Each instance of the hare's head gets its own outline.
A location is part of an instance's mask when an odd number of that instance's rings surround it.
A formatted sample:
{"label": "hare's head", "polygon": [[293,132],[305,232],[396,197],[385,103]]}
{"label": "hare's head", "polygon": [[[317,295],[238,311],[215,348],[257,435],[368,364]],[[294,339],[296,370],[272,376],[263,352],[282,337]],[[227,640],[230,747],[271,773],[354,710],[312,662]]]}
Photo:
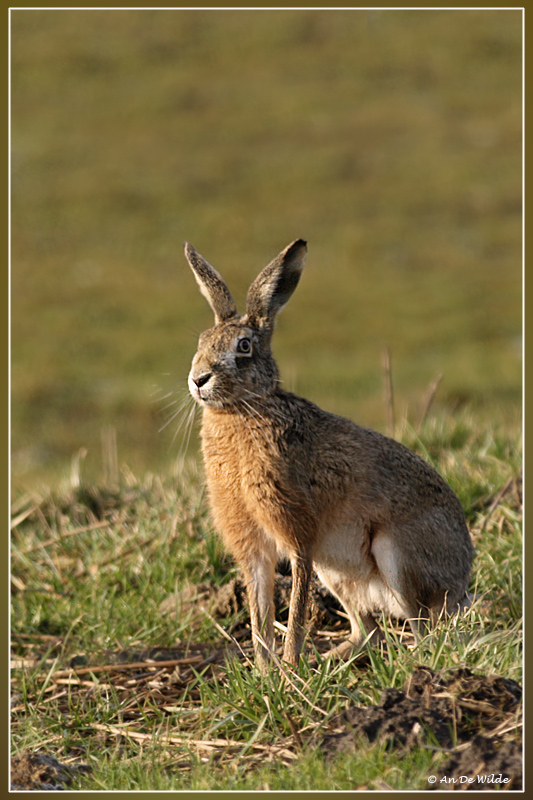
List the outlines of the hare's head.
{"label": "hare's head", "polygon": [[185,249],[186,256],[202,293],[208,301],[215,315],[215,326],[201,334],[197,352],[193,360],[188,382],[191,394],[199,404],[215,408],[234,408],[254,396],[267,394],[276,388],[278,381],[278,371],[270,349],[270,343],[276,315],[289,299],[298,283],[307,251],[306,242],[300,239],[287,246],[260,274],[248,290],[245,315],[239,315],[231,294],[218,272],[187,242]]}

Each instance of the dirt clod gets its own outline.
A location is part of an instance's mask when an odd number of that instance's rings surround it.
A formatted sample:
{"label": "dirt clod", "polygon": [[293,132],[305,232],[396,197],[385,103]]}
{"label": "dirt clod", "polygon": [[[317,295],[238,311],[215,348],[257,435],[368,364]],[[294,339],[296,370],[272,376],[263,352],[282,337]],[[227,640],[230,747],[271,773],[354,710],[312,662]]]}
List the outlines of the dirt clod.
{"label": "dirt clod", "polygon": [[[184,614],[191,606],[204,607],[216,620],[236,614],[247,607],[246,589],[241,578],[233,578],[219,589],[205,583],[185,587],[180,593],[178,598],[178,606]],[[350,628],[347,622],[338,612],[343,610],[338,601],[313,577],[309,597],[309,629],[338,627],[343,628]],[[274,599],[277,619],[282,622],[287,622],[292,580],[290,576],[276,575]],[[168,615],[176,614],[176,598],[172,595],[161,604],[161,612]],[[249,619],[245,619],[242,624],[249,625]]]}
{"label": "dirt clod", "polygon": [[[337,612],[342,608],[336,599],[323,587],[319,583],[317,579],[313,577],[309,597],[309,624],[310,628],[330,627],[332,623],[344,622]],[[209,600],[209,611],[216,617],[222,617],[230,615],[242,609],[246,604],[246,590],[242,581],[235,578],[219,589],[212,591]],[[292,586],[292,577],[279,575],[276,577],[274,597],[277,619],[283,622],[287,622]]]}
{"label": "dirt clod", "polygon": [[[494,789],[494,784],[478,780],[478,776],[502,775],[502,779],[507,778],[506,788],[518,789],[522,788],[521,744],[516,735],[516,716],[520,708],[521,688],[515,681],[498,676],[475,675],[469,669],[459,669],[452,673],[440,673],[421,667],[416,669],[402,690],[388,689],[384,691],[377,705],[362,707],[355,706],[347,709],[332,721],[331,729],[321,744],[327,755],[354,752],[360,741],[385,743],[388,748],[407,752],[417,745],[437,746],[451,751],[451,756],[436,774],[437,782],[431,788],[442,788],[440,777],[473,776],[474,780],[470,784],[448,782],[445,788]],[[516,737],[502,741],[498,731],[502,733],[513,731]]]}
{"label": "dirt clod", "polygon": [[[438,772],[436,784],[432,788],[442,788],[445,784],[440,782],[444,776],[447,780],[446,788],[451,789],[457,788],[479,790],[492,790],[496,787],[518,790],[522,790],[522,755],[521,746],[515,741],[498,742],[495,738],[490,738],[481,734],[477,734],[465,749],[454,754]],[[468,778],[473,778],[472,783],[465,783]],[[493,781],[499,779],[497,783]]]}
{"label": "dirt clod", "polygon": [[77,765],[65,765],[52,756],[44,753],[37,753],[25,752],[11,758],[11,791],[17,791],[32,790],[36,791],[49,790],[55,791],[64,790],[65,786],[71,785],[76,775],[91,772],[91,767],[83,764]]}

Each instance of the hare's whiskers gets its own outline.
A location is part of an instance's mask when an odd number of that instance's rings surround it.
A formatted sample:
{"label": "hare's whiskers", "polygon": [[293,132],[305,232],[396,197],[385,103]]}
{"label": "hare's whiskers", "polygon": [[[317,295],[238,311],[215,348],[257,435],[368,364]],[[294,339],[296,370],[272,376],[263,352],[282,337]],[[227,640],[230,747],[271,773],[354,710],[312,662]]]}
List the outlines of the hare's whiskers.
{"label": "hare's whiskers", "polygon": [[155,397],[159,394],[165,390],[160,386],[156,384],[153,384],[153,389],[150,393],[149,397]]}
{"label": "hare's whiskers", "polygon": [[[188,449],[189,445],[197,409],[197,405],[191,397],[192,405],[185,419],[185,425],[183,437],[178,456],[178,460],[183,458]],[[176,430],[172,438],[171,445],[173,444],[179,431],[183,425],[183,420]]]}
{"label": "hare's whiskers", "polygon": [[[238,425],[237,419],[240,415],[239,413],[241,410],[241,404],[245,404],[248,408],[254,418],[256,416],[252,407],[243,400],[241,399],[238,403],[236,402],[232,404],[237,413],[236,418],[232,417],[234,426],[238,436],[242,436],[242,428]],[[257,431],[255,430],[253,425],[249,425],[246,429],[251,435],[254,441],[258,448],[260,447],[261,441],[257,434]],[[261,419],[259,416],[259,422]],[[262,427],[261,425],[258,427]]]}
{"label": "hare's whiskers", "polygon": [[172,445],[181,429],[187,424],[191,411],[195,409],[194,400],[193,402],[192,397],[190,402],[185,400],[178,410],[172,414],[167,424],[171,422],[179,416],[181,417],[171,440],[171,445]]}
{"label": "hare's whiskers", "polygon": [[175,399],[164,406],[160,409],[159,408],[158,413],[162,413],[166,411],[170,408],[175,405],[179,402],[179,399]]}
{"label": "hare's whiskers", "polygon": [[172,390],[172,391],[166,393],[166,394],[159,398],[157,402],[161,402],[172,396],[172,395],[176,393]]}
{"label": "hare's whiskers", "polygon": [[291,418],[275,407],[274,403],[268,404],[265,401],[265,396],[252,391],[247,389],[246,394],[248,397],[253,398],[256,405],[264,409],[269,412],[272,417],[276,417],[282,420],[287,420]]}
{"label": "hare's whiskers", "polygon": [[173,410],[171,414],[168,417],[164,424],[159,428],[158,432],[160,433],[172,422],[178,417],[187,405],[189,401],[186,397],[181,403],[177,409]]}
{"label": "hare's whiskers", "polygon": [[252,405],[242,398],[241,400],[242,405],[246,407],[249,411],[253,418],[254,418],[260,423],[269,423],[265,416],[261,415]]}

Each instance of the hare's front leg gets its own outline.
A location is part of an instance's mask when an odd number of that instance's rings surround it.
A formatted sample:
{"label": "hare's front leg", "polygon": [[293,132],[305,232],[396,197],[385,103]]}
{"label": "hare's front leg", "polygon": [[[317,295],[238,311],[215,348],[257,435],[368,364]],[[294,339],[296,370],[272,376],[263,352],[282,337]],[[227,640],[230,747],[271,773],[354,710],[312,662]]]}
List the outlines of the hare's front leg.
{"label": "hare's front leg", "polygon": [[275,545],[270,543],[263,539],[260,547],[251,547],[241,561],[245,577],[250,612],[253,644],[256,662],[262,671],[266,673],[275,645],[274,619],[275,621],[274,588],[275,569],[277,561],[277,551]]}
{"label": "hare's front leg", "polygon": [[291,558],[292,584],[287,632],[283,655],[283,659],[294,666],[298,665],[299,657],[302,650],[305,634],[309,589],[312,570],[312,559],[305,555],[297,555]]}

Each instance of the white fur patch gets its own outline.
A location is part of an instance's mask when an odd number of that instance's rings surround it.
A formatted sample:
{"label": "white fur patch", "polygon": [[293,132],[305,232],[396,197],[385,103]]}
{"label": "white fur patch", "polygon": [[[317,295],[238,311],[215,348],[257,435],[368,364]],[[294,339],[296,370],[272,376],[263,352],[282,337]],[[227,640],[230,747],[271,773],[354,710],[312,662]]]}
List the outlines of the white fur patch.
{"label": "white fur patch", "polygon": [[399,564],[393,544],[386,535],[377,535],[371,547],[372,557],[368,554],[366,532],[359,531],[352,525],[345,523],[334,529],[329,529],[314,554],[314,565],[319,578],[341,602],[349,615],[353,617],[353,611],[362,614],[369,612],[380,611],[399,617],[405,617],[406,613],[399,586]]}
{"label": "white fur patch", "polygon": [[375,536],[372,543],[371,550],[380,571],[389,587],[395,592],[401,592],[399,561],[394,544],[386,534],[380,533]]}

